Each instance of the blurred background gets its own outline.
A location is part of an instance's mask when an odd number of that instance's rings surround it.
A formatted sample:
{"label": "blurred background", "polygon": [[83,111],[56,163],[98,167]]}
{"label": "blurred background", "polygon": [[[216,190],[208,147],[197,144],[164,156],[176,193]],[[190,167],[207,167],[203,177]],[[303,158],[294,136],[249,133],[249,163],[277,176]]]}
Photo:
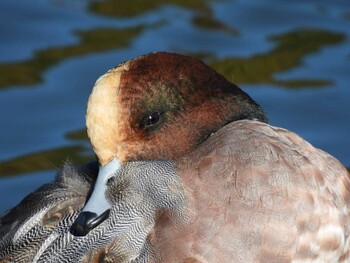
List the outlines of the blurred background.
{"label": "blurred background", "polygon": [[268,0],[136,0],[130,1],[98,0],[0,0],[0,203],[0,214],[18,203],[22,198],[42,184],[53,179],[58,168],[68,159],[80,164],[94,159],[85,131],[85,113],[87,100],[96,79],[102,74],[122,61],[153,51],[169,51],[192,55],[202,59],[251,95],[266,110],[271,124],[287,128],[297,133],[317,147],[326,151],[338,158],[346,167],[350,167],[350,4],[349,0],[292,0],[288,1]]}

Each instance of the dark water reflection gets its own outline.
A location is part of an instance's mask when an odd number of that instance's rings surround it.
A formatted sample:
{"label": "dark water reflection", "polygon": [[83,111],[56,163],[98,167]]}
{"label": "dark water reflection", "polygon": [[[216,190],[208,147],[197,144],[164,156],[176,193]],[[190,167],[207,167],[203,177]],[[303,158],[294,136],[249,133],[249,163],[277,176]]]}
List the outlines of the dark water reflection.
{"label": "dark water reflection", "polygon": [[93,159],[93,154],[86,139],[84,119],[87,98],[97,77],[120,62],[151,51],[162,50],[185,53],[202,58],[232,81],[236,82],[265,108],[272,124],[285,127],[296,132],[318,147],[330,152],[350,168],[349,148],[350,144],[349,86],[350,80],[350,3],[346,1],[232,1],[228,0],[212,1],[199,0],[129,1],[37,0],[33,1],[3,0],[0,4],[0,110],[1,114],[0,149],[0,213],[15,204],[28,193],[54,176],[56,170],[68,158],[79,164]]}

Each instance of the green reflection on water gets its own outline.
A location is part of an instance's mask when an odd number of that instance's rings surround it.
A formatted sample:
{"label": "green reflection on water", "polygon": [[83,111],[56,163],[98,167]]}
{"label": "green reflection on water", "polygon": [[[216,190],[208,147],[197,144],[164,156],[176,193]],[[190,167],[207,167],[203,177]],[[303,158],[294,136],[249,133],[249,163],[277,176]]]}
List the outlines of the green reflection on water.
{"label": "green reflection on water", "polygon": [[6,161],[0,161],[0,176],[6,176],[19,174],[24,173],[35,172],[52,169],[56,168],[60,166],[68,159],[77,164],[82,164],[95,159],[94,154],[91,149],[91,147],[87,147],[83,146],[84,142],[88,142],[88,138],[86,132],[86,128],[70,132],[66,134],[66,137],[71,140],[80,143],[76,145],[61,147],[53,149],[38,152],[26,155],[20,156],[10,160]]}
{"label": "green reflection on water", "polygon": [[203,0],[150,0],[133,0],[132,4],[128,1],[105,0],[107,1],[91,1],[89,8],[92,12],[98,13],[104,15],[122,17],[127,17],[139,15],[155,10],[162,7],[166,5],[173,5],[186,8],[193,9],[198,9],[203,10],[208,9],[207,1]]}
{"label": "green reflection on water", "polygon": [[83,141],[88,140],[88,138],[86,128],[83,129],[82,129],[75,131],[69,132],[66,134],[66,138],[70,139],[71,140]]}
{"label": "green reflection on water", "polygon": [[62,165],[67,158],[78,164],[86,163],[94,158],[93,155],[88,155],[84,154],[87,150],[83,147],[78,145],[72,146],[62,147],[50,150],[44,151],[22,156],[6,161],[0,162],[0,176],[22,174],[20,173],[36,172],[56,168]]}
{"label": "green reflection on water", "polygon": [[147,1],[141,0],[134,0],[131,5],[128,1],[105,0],[107,1],[92,1],[89,7],[90,11],[100,14],[108,16],[119,17],[131,17],[144,14],[148,12],[154,11],[162,7],[171,5],[180,7],[190,9],[196,12],[196,13],[192,19],[193,24],[198,27],[203,29],[210,30],[220,30],[230,34],[234,35],[238,34],[238,31],[223,23],[215,19],[212,14],[212,11],[209,5],[211,1],[199,0],[151,0]]}
{"label": "green reflection on water", "polygon": [[267,53],[258,54],[248,58],[244,58],[234,57],[209,61],[209,65],[225,76],[231,81],[237,83],[260,84],[274,84],[287,87],[308,87],[323,86],[331,84],[331,80],[304,79],[292,80],[277,80],[274,75],[291,69],[302,64],[302,59],[307,55],[313,53],[326,46],[341,43],[346,37],[342,34],[323,30],[313,29],[301,29],[284,34],[270,37],[271,40],[277,43],[276,47]]}
{"label": "green reflection on water", "polygon": [[65,59],[88,54],[126,47],[130,44],[131,40],[141,32],[142,26],[125,29],[104,28],[87,31],[77,31],[76,33],[80,40],[79,44],[69,46],[52,48],[40,51],[37,52],[32,60],[25,61],[14,63],[0,64],[0,88],[3,88],[16,85],[31,85],[41,81],[43,72],[50,67]]}
{"label": "green reflection on water", "polygon": [[195,16],[192,20],[192,21],[197,27],[202,28],[208,30],[220,30],[232,35],[237,35],[239,34],[238,30],[235,29],[213,18],[212,14],[207,12],[203,13]]}

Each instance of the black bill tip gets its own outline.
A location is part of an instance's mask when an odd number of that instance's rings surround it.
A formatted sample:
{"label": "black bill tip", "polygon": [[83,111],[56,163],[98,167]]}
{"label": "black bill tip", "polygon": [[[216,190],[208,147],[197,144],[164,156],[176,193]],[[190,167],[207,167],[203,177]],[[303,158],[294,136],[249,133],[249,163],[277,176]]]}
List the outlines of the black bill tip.
{"label": "black bill tip", "polygon": [[95,213],[87,211],[84,211],[80,213],[71,227],[70,232],[72,235],[77,236],[84,236],[88,234],[89,232],[100,224],[109,216],[110,210],[111,209],[108,209],[100,215],[99,216]]}

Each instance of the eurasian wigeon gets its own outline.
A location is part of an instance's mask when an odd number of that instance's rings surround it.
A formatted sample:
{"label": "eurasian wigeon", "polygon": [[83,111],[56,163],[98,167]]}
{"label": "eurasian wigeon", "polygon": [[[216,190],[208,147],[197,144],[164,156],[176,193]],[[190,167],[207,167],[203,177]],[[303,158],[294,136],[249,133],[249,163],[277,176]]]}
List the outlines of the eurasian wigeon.
{"label": "eurasian wigeon", "polygon": [[[100,164],[98,175],[91,195],[81,212],[68,232],[67,226],[61,234],[76,243],[62,245],[72,248],[72,244],[78,246],[78,240],[86,240],[92,251],[104,245],[96,260],[115,262],[298,262],[349,262],[349,233],[350,221],[349,216],[350,186],[349,173],[335,158],[313,146],[292,132],[268,125],[265,113],[247,94],[205,64],[193,58],[171,53],[158,52],[139,57],[121,64],[98,79],[89,100],[86,119],[89,138]],[[99,234],[107,225],[109,230],[105,235]]]}

